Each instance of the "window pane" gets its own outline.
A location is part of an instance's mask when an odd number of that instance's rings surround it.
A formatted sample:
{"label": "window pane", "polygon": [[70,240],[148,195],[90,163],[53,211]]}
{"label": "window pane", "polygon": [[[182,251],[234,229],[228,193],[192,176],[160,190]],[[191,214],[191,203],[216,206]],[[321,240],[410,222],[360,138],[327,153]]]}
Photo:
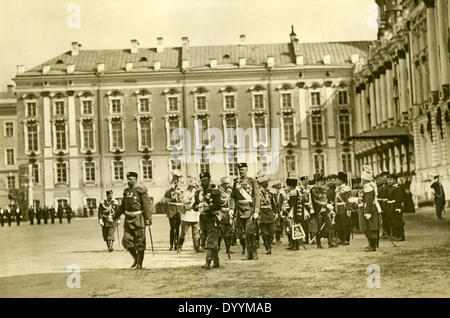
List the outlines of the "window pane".
{"label": "window pane", "polygon": [[5,125],[5,136],[8,137],[13,137],[14,132],[13,131],[13,123],[9,122],[6,122]]}
{"label": "window pane", "polygon": [[289,93],[283,93],[282,96],[282,107],[285,108],[290,108],[292,107],[291,98],[291,94]]}
{"label": "window pane", "polygon": [[64,102],[62,101],[56,101],[55,104],[55,115],[64,115],[65,110],[64,109]]}
{"label": "window pane", "polygon": [[141,98],[139,99],[140,107],[140,111],[143,112],[149,112],[150,110],[149,98]]}
{"label": "window pane", "polygon": [[93,149],[94,147],[94,135],[93,124],[91,121],[87,121],[83,123],[83,144],[85,149]]}
{"label": "window pane", "polygon": [[121,113],[121,100],[119,99],[113,99],[111,100],[112,106],[112,113]]}
{"label": "window pane", "polygon": [[237,135],[235,130],[237,127],[236,118],[227,118],[226,121],[226,128],[227,144],[237,144]]}
{"label": "window pane", "polygon": [[350,118],[349,114],[341,114],[339,115],[339,119],[340,137],[341,141],[343,141],[350,136]]}
{"label": "window pane", "polygon": [[112,123],[112,147],[115,148],[123,148],[123,142],[122,127],[122,123],[119,121],[117,121]]}
{"label": "window pane", "polygon": [[86,101],[83,101],[83,114],[90,115],[88,114],[92,114],[92,101],[88,100],[84,100]]}
{"label": "window pane", "polygon": [[150,160],[146,160],[142,162],[142,175],[144,180],[151,180],[152,178],[152,161]]}
{"label": "window pane", "polygon": [[169,111],[178,111],[178,98],[176,97],[170,97],[168,98],[169,104]]}
{"label": "window pane", "polygon": [[123,162],[121,161],[116,161],[113,163],[114,175],[114,180],[117,181],[123,181],[124,179],[124,169]]}
{"label": "window pane", "polygon": [[235,107],[235,96],[233,95],[228,95],[230,96],[225,96],[225,102],[226,100],[225,107],[227,109],[234,109]]}
{"label": "window pane", "polygon": [[175,129],[179,128],[179,120],[177,119],[170,119],[169,122],[169,130],[170,146],[172,146],[176,145],[179,140],[179,138],[178,138],[174,140],[172,138],[172,134]]}
{"label": "window pane", "polygon": [[151,122],[148,120],[144,120],[140,122],[141,136],[141,147],[144,148],[150,148],[152,147],[151,134]]}
{"label": "window pane", "polygon": [[33,151],[36,152],[38,151],[38,142],[37,125],[33,124],[31,124],[27,126],[28,134],[27,132],[28,142],[28,151],[31,152]]}
{"label": "window pane", "polygon": [[197,109],[200,110],[206,110],[206,97],[204,96],[198,96],[196,97],[197,103]]}
{"label": "window pane", "polygon": [[65,150],[66,148],[66,135],[65,124],[57,124],[55,125],[56,135],[56,149],[59,150]]}
{"label": "window pane", "polygon": [[264,107],[264,102],[263,95],[261,94],[255,94],[254,97],[254,108],[257,109],[263,109]]}
{"label": "window pane", "polygon": [[57,163],[57,182],[60,183],[64,183],[67,181],[66,168],[66,163],[62,162],[63,163]]}
{"label": "window pane", "polygon": [[39,166],[36,164],[32,166],[32,170],[33,182],[37,184],[39,183]]}
{"label": "window pane", "polygon": [[32,102],[28,103],[27,104],[27,108],[28,116],[36,116],[36,103]]}
{"label": "window pane", "polygon": [[318,92],[314,92],[312,93],[311,94],[311,102],[312,106],[319,106],[321,105],[320,98],[320,93]]}
{"label": "window pane", "polygon": [[294,120],[292,116],[284,116],[283,119],[284,137],[284,141],[287,142],[294,142],[295,138],[294,125]]}
{"label": "window pane", "polygon": [[286,171],[288,175],[296,176],[296,163],[295,156],[289,155],[288,155],[284,158],[286,158]]}
{"label": "window pane", "polygon": [[317,115],[312,115],[311,119],[312,125],[312,133],[313,141],[314,143],[318,142],[322,142],[324,141],[323,136],[323,128],[322,115],[318,114],[319,115],[315,114]]}
{"label": "window pane", "polygon": [[267,141],[266,138],[266,133],[265,118],[263,117],[256,117],[255,120],[255,129],[256,139],[257,143],[264,143]]}
{"label": "window pane", "polygon": [[14,149],[8,149],[6,150],[7,156],[7,160],[6,164],[9,165],[13,165],[15,164],[14,155]]}
{"label": "window pane", "polygon": [[8,187],[9,189],[13,189],[16,188],[15,180],[15,176],[9,176],[7,177]]}

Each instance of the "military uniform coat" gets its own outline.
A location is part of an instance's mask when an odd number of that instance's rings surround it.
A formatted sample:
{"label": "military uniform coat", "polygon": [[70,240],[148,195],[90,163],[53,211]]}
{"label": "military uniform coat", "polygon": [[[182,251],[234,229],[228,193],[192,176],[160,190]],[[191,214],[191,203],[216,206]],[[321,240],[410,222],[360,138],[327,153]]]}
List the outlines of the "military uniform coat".
{"label": "military uniform coat", "polygon": [[116,208],[117,208],[113,200],[109,201],[104,199],[100,204],[98,210],[98,219],[103,221],[102,231],[103,239],[106,241],[110,240],[114,241],[114,237],[116,225],[115,221],[113,220]]}
{"label": "military uniform coat", "polygon": [[220,193],[218,189],[213,189],[210,187],[197,190],[195,194],[195,202],[193,206],[194,210],[202,212],[203,216],[202,222],[206,236],[206,240],[205,247],[209,249],[217,249],[218,247],[220,231],[219,222],[217,218],[217,214],[221,207]]}
{"label": "military uniform coat", "polygon": [[[363,205],[362,210],[363,217],[362,218],[361,231],[378,231],[380,227],[380,220],[379,213],[375,204],[376,196],[376,186],[372,181],[371,183],[367,183],[363,186],[362,193],[362,201]],[[364,216],[368,213],[371,217],[368,219]]]}

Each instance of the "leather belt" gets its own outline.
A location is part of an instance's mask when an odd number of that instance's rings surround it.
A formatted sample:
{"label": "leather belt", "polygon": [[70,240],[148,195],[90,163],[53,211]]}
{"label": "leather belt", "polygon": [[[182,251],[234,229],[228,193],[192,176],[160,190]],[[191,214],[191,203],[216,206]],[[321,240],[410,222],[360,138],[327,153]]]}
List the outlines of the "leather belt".
{"label": "leather belt", "polygon": [[183,203],[179,202],[169,202],[169,205],[181,206],[185,205]]}
{"label": "leather belt", "polygon": [[271,206],[267,205],[262,205],[264,206],[260,206],[260,208],[271,208]]}
{"label": "leather belt", "polygon": [[245,204],[251,204],[251,201],[245,200],[239,200],[236,202],[240,203]]}
{"label": "leather belt", "polygon": [[125,214],[131,216],[136,216],[142,214],[142,210],[137,210],[139,211],[125,211]]}
{"label": "leather belt", "polygon": [[343,202],[341,203],[336,203],[336,205],[345,205],[347,203]]}
{"label": "leather belt", "polygon": [[395,200],[388,200],[387,203],[391,203],[389,204],[394,203],[397,201]]}

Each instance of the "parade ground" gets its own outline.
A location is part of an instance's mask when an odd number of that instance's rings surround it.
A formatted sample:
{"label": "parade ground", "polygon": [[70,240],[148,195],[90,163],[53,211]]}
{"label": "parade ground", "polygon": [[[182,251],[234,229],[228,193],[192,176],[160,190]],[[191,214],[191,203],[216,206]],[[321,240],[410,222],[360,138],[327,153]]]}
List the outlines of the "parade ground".
{"label": "parade ground", "polygon": [[[232,246],[232,253],[230,261],[222,248],[219,254],[222,267],[217,269],[205,270],[199,267],[204,263],[205,253],[195,254],[192,247],[191,236],[187,237],[183,251],[179,254],[168,250],[169,224],[165,215],[154,215],[152,229],[154,248],[154,257],[151,252],[149,235],[147,231],[147,247],[142,272],[129,269],[132,260],[130,255],[118,245],[117,238],[114,244],[115,250],[111,253],[106,252],[106,244],[102,241],[100,228],[95,218],[74,218],[71,224],[38,225],[31,226],[27,223],[0,228],[0,297],[234,297],[450,297],[450,215],[444,215],[445,219],[439,222],[435,216],[433,207],[419,209],[415,214],[405,215],[406,242],[395,242],[395,248],[389,240],[381,240],[379,250],[375,252],[364,252],[367,242],[363,234],[355,233],[350,245],[329,249],[324,239],[324,249],[320,250],[311,244],[297,251],[286,250],[287,238],[283,236],[281,245],[273,248],[272,255],[265,255],[263,248],[259,249],[259,260],[243,261],[239,246]],[[379,285],[368,288],[366,270],[372,264],[379,267]],[[67,272],[67,268],[79,268],[79,288],[69,288],[67,282],[69,275],[73,275],[73,271]],[[123,235],[123,227],[121,223],[119,235]]]}

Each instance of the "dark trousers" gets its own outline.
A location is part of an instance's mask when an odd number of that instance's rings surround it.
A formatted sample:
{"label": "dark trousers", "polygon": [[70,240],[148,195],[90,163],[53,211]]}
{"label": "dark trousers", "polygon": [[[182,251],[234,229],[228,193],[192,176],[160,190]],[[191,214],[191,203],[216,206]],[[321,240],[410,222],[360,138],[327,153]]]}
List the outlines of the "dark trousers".
{"label": "dark trousers", "polygon": [[11,226],[11,221],[12,223],[11,219],[8,219],[8,226]]}
{"label": "dark trousers", "polygon": [[335,226],[337,237],[341,242],[349,242],[350,240],[351,226],[351,217],[349,217],[345,214],[337,214],[335,218]]}
{"label": "dark trousers", "polygon": [[37,219],[37,224],[40,225],[41,223],[41,219]]}
{"label": "dark trousers", "polygon": [[51,218],[51,224],[54,224],[55,222],[55,218]]}
{"label": "dark trousers", "polygon": [[62,217],[59,217],[59,223],[62,224]]}
{"label": "dark trousers", "polygon": [[181,222],[181,218],[179,213],[176,213],[174,216],[169,218],[170,230],[170,247],[177,246],[178,239],[179,237],[179,233]]}
{"label": "dark trousers", "polygon": [[70,224],[71,222],[71,218],[67,218],[68,223]]}
{"label": "dark trousers", "polygon": [[30,218],[30,225],[34,225],[34,219],[32,218]]}
{"label": "dark trousers", "polygon": [[44,219],[44,224],[48,224],[48,219]]}
{"label": "dark trousers", "polygon": [[204,214],[200,214],[199,222],[200,230],[200,244],[201,248],[205,248],[206,239],[207,233],[207,216]]}
{"label": "dark trousers", "polygon": [[20,226],[20,222],[21,220],[20,219],[16,219],[17,226]]}
{"label": "dark trousers", "polygon": [[4,225],[4,220],[3,217],[0,221],[2,228]]}
{"label": "dark trousers", "polygon": [[439,219],[442,218],[442,214],[445,208],[445,205],[435,205],[436,213],[436,215]]}

